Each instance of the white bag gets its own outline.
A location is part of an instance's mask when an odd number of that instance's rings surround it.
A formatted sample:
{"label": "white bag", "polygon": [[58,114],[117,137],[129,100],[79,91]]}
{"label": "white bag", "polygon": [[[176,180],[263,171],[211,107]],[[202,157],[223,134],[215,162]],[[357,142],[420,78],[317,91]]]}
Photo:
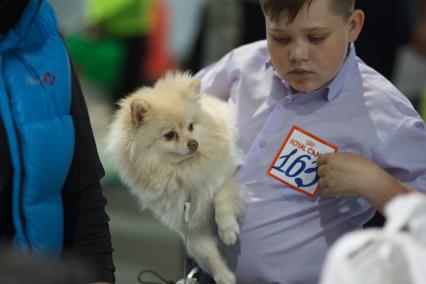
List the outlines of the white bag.
{"label": "white bag", "polygon": [[383,229],[369,229],[350,233],[344,236],[333,245],[326,259],[321,278],[320,284],[426,284],[426,197],[422,194],[415,193],[394,198],[386,207],[385,212],[388,221]]}

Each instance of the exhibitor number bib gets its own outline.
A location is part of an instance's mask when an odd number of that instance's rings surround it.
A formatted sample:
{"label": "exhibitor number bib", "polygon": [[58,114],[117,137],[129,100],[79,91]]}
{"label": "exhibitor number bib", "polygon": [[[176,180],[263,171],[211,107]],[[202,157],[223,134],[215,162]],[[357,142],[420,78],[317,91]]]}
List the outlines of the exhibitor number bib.
{"label": "exhibitor number bib", "polygon": [[318,184],[319,178],[317,174],[317,160],[320,154],[338,151],[337,147],[332,144],[321,139],[297,126],[293,126],[267,172],[270,176],[284,183],[291,188],[311,196],[315,195],[319,186]]}

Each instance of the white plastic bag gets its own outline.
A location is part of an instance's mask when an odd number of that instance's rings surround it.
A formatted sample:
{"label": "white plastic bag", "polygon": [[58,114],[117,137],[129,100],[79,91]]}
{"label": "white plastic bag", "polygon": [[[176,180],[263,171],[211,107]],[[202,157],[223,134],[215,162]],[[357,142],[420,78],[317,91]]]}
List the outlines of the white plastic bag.
{"label": "white plastic bag", "polygon": [[320,284],[426,284],[426,196],[416,193],[398,197],[391,201],[385,208],[385,213],[387,220],[384,229],[369,229],[350,233],[344,236],[333,245],[326,259],[321,278]]}

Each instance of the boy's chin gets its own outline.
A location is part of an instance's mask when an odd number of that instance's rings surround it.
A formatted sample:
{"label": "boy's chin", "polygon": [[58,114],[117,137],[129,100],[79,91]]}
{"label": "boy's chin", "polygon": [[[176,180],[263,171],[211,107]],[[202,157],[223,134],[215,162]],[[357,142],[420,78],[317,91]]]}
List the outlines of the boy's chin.
{"label": "boy's chin", "polygon": [[328,83],[317,80],[313,80],[311,77],[311,79],[303,80],[289,80],[287,81],[289,85],[293,92],[297,92],[306,93],[315,91],[320,89],[325,86]]}
{"label": "boy's chin", "polygon": [[321,86],[319,86],[308,84],[292,84],[294,85],[290,85],[290,86],[294,92],[306,93],[315,91],[316,90],[321,88]]}

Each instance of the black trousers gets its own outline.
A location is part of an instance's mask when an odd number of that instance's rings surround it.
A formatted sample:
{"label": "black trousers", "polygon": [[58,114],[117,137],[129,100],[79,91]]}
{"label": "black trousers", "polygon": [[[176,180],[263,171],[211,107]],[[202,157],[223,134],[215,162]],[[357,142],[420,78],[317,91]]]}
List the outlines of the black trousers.
{"label": "black trousers", "polygon": [[144,84],[146,84],[142,70],[142,65],[146,51],[147,37],[143,36],[139,36],[137,37],[126,38],[122,40],[126,49],[126,56],[124,60],[123,67],[123,73],[121,77],[121,81],[117,88],[113,91],[112,98],[113,102],[115,103],[128,95]]}

